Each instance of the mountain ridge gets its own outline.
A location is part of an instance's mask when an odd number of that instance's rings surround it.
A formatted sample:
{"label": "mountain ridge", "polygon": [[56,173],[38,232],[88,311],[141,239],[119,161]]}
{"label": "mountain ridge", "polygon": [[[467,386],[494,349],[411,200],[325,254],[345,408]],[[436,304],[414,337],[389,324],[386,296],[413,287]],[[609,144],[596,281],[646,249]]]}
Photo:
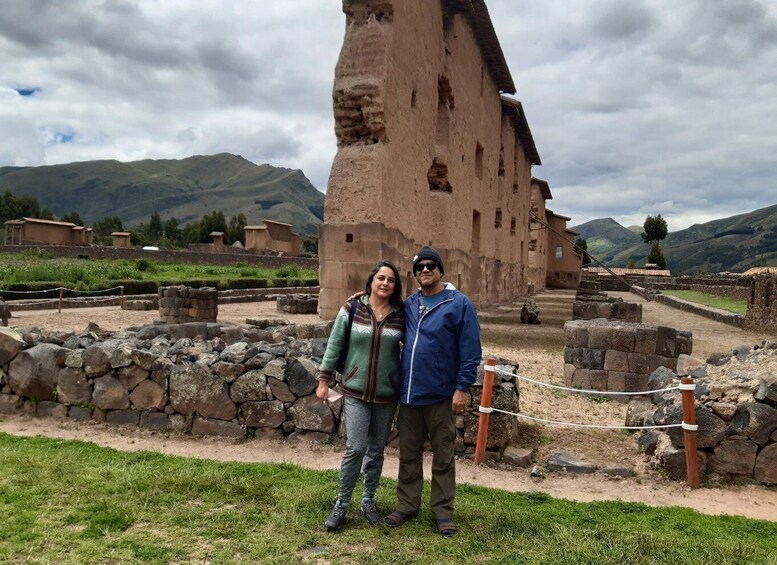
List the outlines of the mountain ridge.
{"label": "mountain ridge", "polygon": [[300,235],[317,234],[317,227],[323,220],[324,195],[313,186],[301,170],[277,167],[267,164],[257,165],[239,155],[221,153],[213,155],[196,155],[180,159],[148,159],[137,161],[98,160],[32,167],[0,167],[0,192],[7,190],[18,196],[34,196],[42,208],[47,207],[59,216],[75,210],[87,224],[115,214],[129,227],[148,220],[155,211],[164,219],[175,217],[183,224],[198,219],[208,212],[222,210],[227,218],[243,212],[249,224],[256,224],[266,219],[290,223]]}
{"label": "mountain ridge", "polygon": [[[742,272],[753,266],[777,266],[777,204],[749,212],[694,225],[668,234],[666,239],[660,243],[668,268],[675,274],[692,274],[727,271]],[[642,241],[638,234],[633,233],[630,238],[610,224],[615,224],[626,231],[630,231],[610,218],[593,220],[571,228],[587,239],[589,253],[610,267],[626,267],[631,260],[639,265],[645,262],[650,246]],[[623,239],[618,239],[617,234],[623,234]]]}

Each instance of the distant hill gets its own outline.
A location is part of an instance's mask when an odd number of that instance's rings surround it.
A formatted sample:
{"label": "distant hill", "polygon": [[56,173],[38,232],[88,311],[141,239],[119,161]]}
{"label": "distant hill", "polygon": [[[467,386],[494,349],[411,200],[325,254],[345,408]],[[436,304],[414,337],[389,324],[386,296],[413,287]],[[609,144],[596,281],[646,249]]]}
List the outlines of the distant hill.
{"label": "distant hill", "polygon": [[600,219],[592,220],[578,226],[571,227],[570,229],[580,234],[580,237],[586,239],[588,253],[597,257],[601,254],[605,253],[619,246],[630,243],[635,243],[641,241],[640,236],[621,225],[611,218]]}
{"label": "distant hill", "polygon": [[184,224],[198,219],[208,212],[222,209],[227,219],[242,212],[250,225],[268,219],[292,224],[294,231],[303,235],[315,234],[323,219],[324,195],[314,187],[301,171],[275,167],[267,164],[257,165],[237,155],[223,153],[209,156],[194,156],[178,160],[146,160],[131,162],[104,160],[35,167],[0,167],[0,193],[9,190],[17,196],[28,195],[37,198],[42,208],[47,207],[58,216],[75,210],[87,224],[109,216],[118,216],[127,227],[148,221],[153,212],[158,212],[163,220],[174,217]]}
{"label": "distant hill", "polygon": [[[669,269],[675,274],[693,274],[703,272],[719,272],[723,271],[742,272],[753,266],[777,266],[777,204],[747,213],[692,226],[684,230],[669,233],[661,245]],[[610,222],[620,225],[609,219],[595,220],[573,229],[583,235],[582,227],[591,224],[603,227],[605,235],[601,235],[593,228],[587,232],[588,249],[590,253],[610,267],[624,267],[632,260],[638,265],[644,265],[650,247],[641,241],[638,235],[634,234],[635,240],[622,242],[608,248],[604,245],[599,252],[592,250],[591,241],[615,241],[611,234],[616,233]]]}

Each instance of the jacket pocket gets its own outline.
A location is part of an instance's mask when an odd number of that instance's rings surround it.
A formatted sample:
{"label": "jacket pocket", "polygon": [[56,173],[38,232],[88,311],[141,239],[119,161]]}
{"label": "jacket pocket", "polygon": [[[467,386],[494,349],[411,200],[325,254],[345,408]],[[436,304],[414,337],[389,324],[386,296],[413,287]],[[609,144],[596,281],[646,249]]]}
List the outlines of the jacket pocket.
{"label": "jacket pocket", "polygon": [[358,367],[354,366],[343,378],[343,384],[345,385],[355,377],[359,371]]}

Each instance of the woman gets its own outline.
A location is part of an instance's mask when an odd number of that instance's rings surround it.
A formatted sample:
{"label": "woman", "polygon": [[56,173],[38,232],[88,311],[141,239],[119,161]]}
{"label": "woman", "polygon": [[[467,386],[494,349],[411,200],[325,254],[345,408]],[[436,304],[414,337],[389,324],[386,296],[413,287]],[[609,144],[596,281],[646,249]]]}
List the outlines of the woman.
{"label": "woman", "polygon": [[[338,499],[324,524],[329,531],[339,530],[344,524],[351,497],[364,461],[364,485],[361,506],[361,511],[369,523],[375,525],[382,519],[376,509],[375,495],[383,467],[385,445],[391,426],[401,383],[400,344],[404,337],[405,323],[400,276],[398,270],[390,261],[382,260],[376,265],[368,276],[365,288],[366,294],[345,304],[336,317],[318,375],[317,398],[323,402],[327,400],[339,357],[344,347],[348,347],[342,381],[343,407],[346,426],[347,440],[340,471]],[[349,332],[349,316],[352,305],[356,307]]]}

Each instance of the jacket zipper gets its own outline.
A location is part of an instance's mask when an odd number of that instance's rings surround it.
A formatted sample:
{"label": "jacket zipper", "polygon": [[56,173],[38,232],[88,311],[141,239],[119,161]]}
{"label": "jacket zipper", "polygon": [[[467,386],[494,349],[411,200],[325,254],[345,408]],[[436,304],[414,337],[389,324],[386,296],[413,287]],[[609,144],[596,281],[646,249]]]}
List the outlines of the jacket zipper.
{"label": "jacket zipper", "polygon": [[430,308],[420,315],[418,321],[411,354],[410,368],[410,372],[408,380],[408,389],[406,397],[406,404],[409,404],[412,385],[414,366],[414,360],[417,341],[418,339],[421,321],[434,309],[447,302],[453,301],[453,297],[442,301],[431,308]]}

